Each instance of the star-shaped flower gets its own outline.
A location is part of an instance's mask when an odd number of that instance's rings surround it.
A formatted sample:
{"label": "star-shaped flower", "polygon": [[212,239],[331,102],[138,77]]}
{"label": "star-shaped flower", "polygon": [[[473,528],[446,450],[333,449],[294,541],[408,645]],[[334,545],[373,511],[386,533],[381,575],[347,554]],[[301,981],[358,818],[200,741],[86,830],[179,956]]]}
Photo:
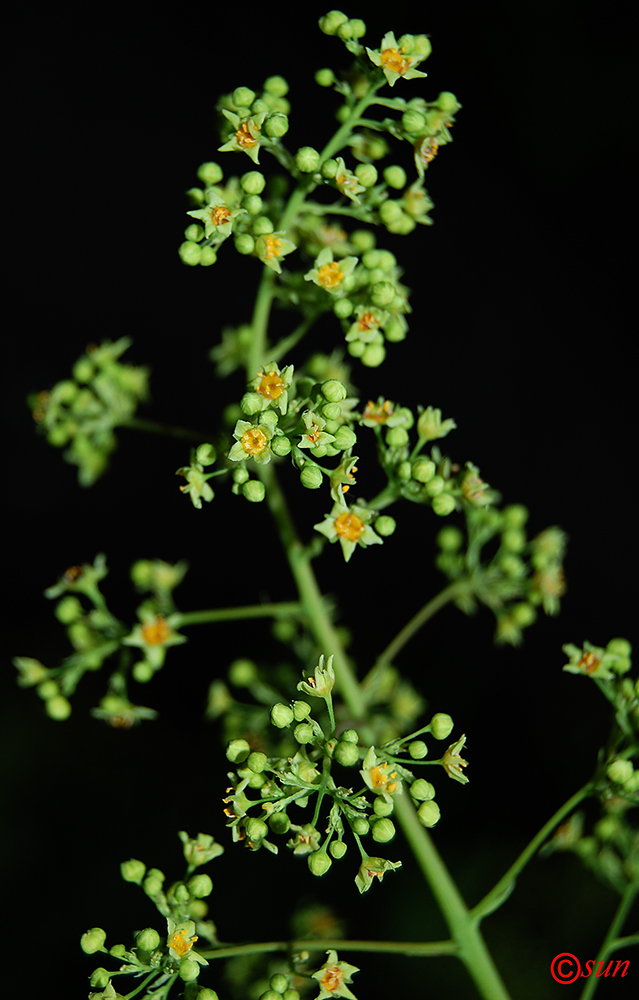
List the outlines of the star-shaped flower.
{"label": "star-shaped flower", "polygon": [[276,363],[269,361],[249,384],[250,388],[261,397],[263,411],[269,407],[277,407],[282,415],[286,415],[288,404],[288,390],[293,382],[294,366],[289,365],[280,370]]}
{"label": "star-shaped flower", "polygon": [[460,756],[460,752],[463,748],[467,737],[463,734],[460,739],[450,746],[449,746],[441,760],[442,765],[449,777],[462,783],[468,783],[469,779],[464,775],[461,769],[467,766],[469,763]]}
{"label": "star-shaped flower", "polygon": [[352,980],[352,975],[360,969],[343,961],[338,961],[338,953],[334,950],[329,950],[327,960],[321,968],[311,975],[316,979],[320,987],[320,992],[316,1000],[324,1000],[324,998],[340,997],[349,998],[349,1000],[356,1000],[355,996],[347,986]]}
{"label": "star-shaped flower", "polygon": [[368,523],[372,516],[372,512],[366,509],[355,505],[349,509],[343,500],[335,503],[330,514],[326,516],[324,521],[314,525],[315,530],[319,531],[331,542],[340,541],[345,560],[349,561],[357,545],[365,546],[373,544],[382,544],[382,538],[376,534]]}
{"label": "star-shaped flower", "polygon": [[313,282],[331,294],[342,294],[344,279],[349,276],[357,265],[357,258],[349,256],[336,261],[333,258],[333,251],[327,247],[320,252],[315,261],[315,267],[304,275],[304,279]]}
{"label": "star-shaped flower", "polygon": [[283,232],[274,232],[269,234],[260,236],[256,241],[255,248],[255,252],[259,259],[267,266],[279,274],[281,273],[280,259],[296,249],[296,245],[291,241],[285,238]]}
{"label": "star-shaped flower", "polygon": [[228,458],[232,461],[242,461],[252,457],[259,464],[267,464],[271,459],[272,455],[269,445],[274,430],[270,424],[256,424],[243,420],[238,420],[234,432],[236,442],[229,451]]}
{"label": "star-shaped flower", "polygon": [[259,163],[259,154],[261,127],[266,117],[266,112],[261,112],[256,115],[242,119],[238,115],[224,108],[222,113],[230,122],[234,130],[228,141],[218,148],[218,151],[243,151],[251,158],[254,163]]}
{"label": "star-shaped flower", "polygon": [[387,32],[383,38],[379,50],[372,50],[366,46],[366,52],[373,63],[382,69],[391,88],[399,78],[412,79],[428,75],[414,68],[427,56],[418,54],[408,55],[404,53],[404,49],[400,48],[393,32]]}
{"label": "star-shaped flower", "polygon": [[208,204],[200,209],[185,213],[193,218],[201,221],[204,225],[206,239],[212,239],[219,243],[231,235],[234,220],[241,214],[246,214],[244,209],[230,206],[223,195],[215,187],[208,190]]}
{"label": "star-shaped flower", "polygon": [[387,871],[395,870],[401,866],[401,862],[391,862],[385,859],[372,857],[364,857],[355,880],[358,889],[360,893],[366,892],[370,887],[376,878],[381,881]]}

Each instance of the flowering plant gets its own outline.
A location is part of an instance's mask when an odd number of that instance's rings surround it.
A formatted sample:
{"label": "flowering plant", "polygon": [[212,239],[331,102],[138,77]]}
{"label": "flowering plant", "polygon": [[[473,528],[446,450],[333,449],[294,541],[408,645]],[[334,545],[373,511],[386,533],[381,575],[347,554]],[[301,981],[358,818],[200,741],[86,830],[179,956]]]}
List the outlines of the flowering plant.
{"label": "flowering plant", "polygon": [[[186,871],[168,885],[163,871],[134,858],[121,864],[122,879],[139,887],[157,911],[156,926],[136,930],[132,947],[110,943],[100,926],[82,934],[82,951],[107,963],[91,971],[91,999],[182,996],[199,1000],[248,995],[265,1000],[362,996],[357,981],[384,955],[455,957],[480,997],[507,1000],[509,990],[485,941],[481,922],[505,903],[526,864],[537,854],[571,850],[620,898],[599,952],[600,961],[637,938],[621,931],[639,887],[638,841],[632,813],[639,799],[639,685],[631,676],[631,647],[623,638],[603,646],[566,644],[566,672],[591,680],[613,709],[613,729],[587,780],[543,824],[493,887],[483,886],[473,907],[466,903],[434,843],[446,845],[447,815],[455,816],[469,783],[485,781],[473,758],[473,730],[463,721],[464,735],[447,711],[427,712],[428,678],[403,670],[408,645],[446,604],[470,616],[482,605],[493,617],[496,644],[517,647],[538,618],[556,616],[565,592],[566,533],[558,527],[528,529],[528,509],[503,500],[473,461],[452,455],[457,423],[426,398],[410,401],[387,398],[384,373],[393,354],[411,358],[420,327],[399,262],[402,238],[419,239],[432,207],[423,176],[450,136],[460,104],[448,90],[431,99],[402,95],[403,86],[420,86],[431,49],[427,36],[386,34],[366,47],[364,22],[333,10],[320,20],[321,31],[347,50],[349,69],[318,71],[316,82],[341,100],[337,127],[321,149],[287,143],[291,110],[286,79],[270,76],[259,91],[241,84],[218,100],[220,142],[198,171],[179,257],[193,281],[203,267],[219,301],[228,291],[215,275],[226,259],[258,282],[252,316],[221,333],[211,355],[220,376],[243,374],[239,392],[232,384],[219,427],[206,434],[178,431],[195,446],[180,458],[178,499],[189,516],[214,524],[201,529],[214,550],[207,576],[230,578],[235,564],[255,603],[181,611],[173,592],[188,579],[186,563],[143,558],[132,565],[131,580],[140,595],[136,622],[113,612],[105,556],[67,568],[48,592],[73,651],[52,668],[29,655],[15,658],[21,686],[35,688],[51,720],[67,719],[84,675],[111,671],[93,715],[116,729],[130,729],[156,712],[135,702],[139,687],[180,668],[177,703],[185,700],[201,662],[209,679],[207,713],[223,735],[226,774],[215,813],[202,814],[213,834],[180,832]],[[134,415],[147,396],[148,371],[120,361],[130,342],[124,338],[87,349],[68,379],[31,399],[34,416],[52,445],[64,448],[85,487],[99,480],[115,447],[115,429],[175,432]],[[398,543],[406,515],[410,543],[433,530],[444,590],[424,601],[422,560],[411,553],[388,574],[365,569],[366,624],[371,635],[407,571],[422,604],[380,652],[360,654],[347,627],[355,590],[348,575],[359,561],[367,566]],[[380,903],[411,870],[424,880],[424,904],[441,914],[444,937],[410,926],[401,941],[397,917],[386,941],[346,937],[334,912],[349,892]],[[286,874],[267,888],[263,856],[274,865],[298,864],[293,877],[331,886],[332,910],[324,916],[333,934],[318,929],[322,910],[309,904],[288,937],[270,941],[262,918],[290,887]],[[158,770],[143,791],[157,803],[184,799],[203,783],[186,737],[166,755],[180,760],[180,780],[167,789]],[[213,883],[207,867],[243,868],[235,884],[248,887],[241,931],[229,926],[221,901],[212,919]],[[234,654],[220,658],[219,644],[191,654],[191,628],[233,622]],[[491,716],[484,724],[499,736],[495,770],[510,772],[516,735]],[[296,592],[293,599],[271,600],[275,565],[285,560]],[[337,605],[320,578],[324,567],[343,597]],[[244,300],[249,277],[234,278],[233,304]],[[332,338],[329,353],[315,348],[324,328]],[[600,818],[576,810],[583,802],[601,808]],[[240,650],[255,618],[257,641]],[[371,399],[356,387],[375,375]],[[487,673],[473,652],[472,669]]]}

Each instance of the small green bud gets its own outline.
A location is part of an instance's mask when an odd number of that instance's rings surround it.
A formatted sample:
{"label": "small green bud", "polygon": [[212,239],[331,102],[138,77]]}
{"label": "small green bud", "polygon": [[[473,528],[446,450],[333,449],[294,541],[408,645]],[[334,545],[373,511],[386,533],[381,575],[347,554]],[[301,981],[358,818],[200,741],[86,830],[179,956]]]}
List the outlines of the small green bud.
{"label": "small green bud", "polygon": [[402,167],[397,165],[391,165],[386,167],[383,173],[384,180],[391,188],[399,190],[405,186],[407,182],[407,177],[406,173]]}
{"label": "small green bud", "polygon": [[425,484],[432,480],[436,473],[436,464],[431,460],[423,457],[417,459],[412,463],[411,472],[412,478],[419,482]]}
{"label": "small green bud", "polygon": [[233,763],[241,763],[247,759],[251,751],[249,743],[244,739],[239,738],[230,741],[226,749],[226,758]]}
{"label": "small green bud", "polygon": [[347,298],[340,298],[342,299],[337,299],[333,306],[333,311],[336,316],[341,319],[345,319],[352,314],[354,307],[352,301]]}
{"label": "small green bud", "polygon": [[622,759],[618,759],[609,764],[606,770],[607,776],[615,783],[623,785],[632,777],[634,769],[631,761]]}
{"label": "small green bud", "polygon": [[358,340],[353,341],[349,342],[347,348],[348,352],[351,356],[360,358],[363,356],[366,346],[363,342]]}
{"label": "small green bud", "polygon": [[67,594],[57,605],[55,611],[56,618],[63,624],[69,624],[78,618],[82,616],[83,612],[82,606],[78,598],[73,595]]}
{"label": "small green bud", "polygon": [[265,486],[260,480],[249,480],[243,484],[242,489],[243,496],[250,502],[260,502],[264,500],[265,494]]}
{"label": "small green bud", "polygon": [[309,854],[307,862],[309,869],[313,875],[320,877],[326,874],[332,865],[332,861],[324,849]]}
{"label": "small green bud", "polygon": [[293,988],[286,990],[282,996],[282,1000],[301,1000],[299,992],[296,989]]}
{"label": "small green bud", "polygon": [[331,87],[335,81],[335,77],[333,71],[329,68],[325,68],[318,70],[315,74],[315,80],[318,85],[322,87]]}
{"label": "small green bud", "polygon": [[197,241],[201,239],[204,234],[204,229],[200,225],[196,224],[190,224],[184,231],[184,235],[187,240],[193,241]]}
{"label": "small green bud", "polygon": [[428,748],[424,741],[417,740],[411,742],[408,747],[408,751],[411,758],[417,760],[422,759],[427,756]]}
{"label": "small green bud", "polygon": [[271,723],[278,728],[286,728],[294,721],[294,712],[290,707],[282,703],[276,703],[272,708],[270,714]]}
{"label": "small green bud", "polygon": [[347,391],[345,386],[340,381],[332,379],[324,382],[321,387],[321,391],[327,401],[332,402],[338,402],[344,400],[347,396]]}
{"label": "small green bud", "polygon": [[295,720],[301,722],[309,716],[311,712],[311,705],[305,701],[297,700],[292,703],[292,708]]}
{"label": "small green bud", "polygon": [[368,367],[377,367],[384,362],[386,354],[384,346],[376,343],[370,343],[366,345],[361,357],[362,363]]}
{"label": "small green bud", "polygon": [[348,23],[350,33],[349,37],[356,39],[362,38],[366,32],[366,25],[364,21],[360,19],[350,19]]}
{"label": "small green bud", "polygon": [[45,710],[48,716],[56,721],[63,721],[69,718],[72,710],[70,702],[63,695],[57,695],[47,700],[45,706]]}
{"label": "small green bud", "polygon": [[397,472],[400,479],[404,481],[409,480],[412,476],[412,468],[409,462],[406,461],[401,463],[397,468]]}
{"label": "small green bud", "polygon": [[375,306],[382,308],[391,304],[395,297],[395,289],[393,284],[389,282],[378,282],[371,287],[371,300]]}
{"label": "small green bud", "polygon": [[396,522],[394,518],[388,515],[381,515],[374,521],[374,526],[376,533],[383,537],[389,537],[396,531]]}
{"label": "small green bud", "polygon": [[179,976],[182,981],[187,982],[192,982],[198,979],[200,968],[200,964],[187,958],[183,958],[180,962],[179,967]]}
{"label": "small green bud", "polygon": [[210,895],[213,889],[213,883],[209,875],[205,873],[199,873],[192,876],[187,883],[187,887],[190,895],[198,899],[204,898]]}
{"label": "small green bud", "polygon": [[320,153],[312,147],[304,146],[299,149],[295,156],[296,167],[303,173],[313,173],[318,170],[320,163]]}
{"label": "small green bud", "polygon": [[252,231],[256,237],[267,235],[273,232],[274,228],[272,221],[266,216],[260,216],[256,218],[252,224]]}
{"label": "small green bud", "polygon": [[294,728],[294,738],[301,744],[311,743],[314,738],[314,730],[312,725],[305,722],[301,722]]}
{"label": "small green bud", "polygon": [[440,740],[446,739],[453,730],[454,724],[450,715],[443,713],[436,713],[432,718],[429,724],[429,728],[432,735],[435,739]]}
{"label": "small green bud", "polygon": [[351,743],[358,744],[359,740],[359,735],[356,729],[346,729],[341,735],[341,740],[347,742]]}
{"label": "small green bud", "polygon": [[319,19],[319,27],[322,32],[328,35],[335,35],[337,32],[340,26],[348,21],[347,15],[340,11],[336,10],[332,10],[327,14]]}
{"label": "small green bud", "polygon": [[219,996],[217,992],[211,989],[207,988],[203,988],[197,993],[196,1000],[219,1000]]}
{"label": "small green bud", "polygon": [[332,856],[337,860],[341,859],[347,851],[347,844],[342,841],[333,841],[330,845],[329,849]]}
{"label": "small green bud", "polygon": [[106,932],[101,928],[93,928],[83,934],[81,938],[81,949],[87,954],[93,954],[104,949],[104,945],[106,938]]}
{"label": "small green bud", "polygon": [[94,373],[94,367],[91,361],[86,357],[81,357],[74,365],[72,370],[74,379],[80,383],[86,383],[90,381]]}
{"label": "small green bud", "polygon": [[255,101],[256,95],[254,91],[247,87],[238,87],[233,91],[232,98],[234,104],[238,107],[250,107],[253,103]]}
{"label": "small green bud", "polygon": [[284,812],[277,812],[270,815],[268,820],[268,824],[271,830],[276,834],[283,835],[287,833],[291,825],[290,817]]}
{"label": "small green bud", "polygon": [[461,532],[457,527],[449,526],[440,530],[437,536],[437,542],[442,551],[454,553],[460,549],[463,543],[463,536]]}
{"label": "small green bud", "polygon": [[258,842],[264,839],[268,834],[268,826],[263,820],[253,817],[248,817],[245,822],[245,828],[248,839],[253,842]]}
{"label": "small green bud", "polygon": [[410,787],[410,793],[412,798],[417,801],[429,801],[435,797],[435,789],[433,785],[425,779],[421,778],[413,782]]}
{"label": "small green bud", "polygon": [[516,625],[520,628],[525,628],[533,624],[536,619],[537,615],[536,609],[530,604],[526,602],[520,602],[511,607],[511,616]]}
{"label": "small green bud", "polygon": [[449,493],[442,493],[434,497],[432,503],[432,508],[435,514],[439,516],[447,516],[453,512],[456,508],[456,502],[453,496]]}
{"label": "small green bud", "polygon": [[374,801],[373,805],[373,809],[375,816],[382,817],[388,817],[394,812],[394,803],[392,800],[388,801],[381,796],[377,796]]}
{"label": "small green bud", "polygon": [[268,762],[268,756],[262,752],[256,751],[250,754],[247,760],[247,767],[256,774],[263,772]]}
{"label": "small green bud", "polygon": [[368,188],[373,187],[376,183],[378,179],[378,172],[374,165],[369,163],[360,163],[355,169],[355,174],[359,182],[363,187]]}
{"label": "small green bud", "polygon": [[306,462],[300,473],[300,482],[305,488],[312,489],[316,489],[321,487],[323,482],[323,473],[319,467],[309,462]]}
{"label": "small green bud", "polygon": [[409,440],[409,436],[407,431],[404,427],[399,426],[395,427],[392,427],[387,430],[385,438],[386,444],[390,447],[403,447],[407,445]]}
{"label": "small green bud", "polygon": [[402,114],[401,123],[404,130],[410,135],[417,135],[426,131],[426,121],[424,117],[420,112],[413,108],[410,108]]}
{"label": "small green bud", "polygon": [[335,748],[334,755],[335,760],[341,765],[347,767],[353,766],[359,762],[359,752],[356,744],[341,740]]}
{"label": "small green bud", "polygon": [[137,934],[136,941],[137,948],[147,951],[154,951],[158,948],[160,941],[160,934],[153,928],[146,928]]}
{"label": "small green bud", "polygon": [[119,944],[112,946],[109,950],[109,954],[117,958],[123,958],[126,952],[126,948],[124,944]]}
{"label": "small green bud", "polygon": [[199,245],[191,241],[188,240],[183,242],[178,249],[178,253],[183,263],[189,266],[197,266],[200,262],[202,251]]}
{"label": "small green bud", "polygon": [[418,810],[418,817],[423,826],[430,828],[436,825],[440,818],[440,809],[437,803],[433,799],[422,803]]}
{"label": "small green bud", "polygon": [[249,479],[249,471],[243,466],[241,466],[233,471],[233,479],[234,483],[240,486]]}
{"label": "small green bud", "polygon": [[357,440],[357,436],[351,428],[345,425],[341,425],[337,430],[335,434],[335,440],[332,445],[339,450],[346,450],[355,446]]}
{"label": "small green bud", "polygon": [[242,201],[242,206],[250,216],[258,216],[262,212],[264,207],[262,198],[258,195],[245,195]]}
{"label": "small green bud", "polygon": [[90,978],[90,985],[95,988],[102,989],[108,985],[110,978],[110,973],[102,967],[99,967],[95,969]]}
{"label": "small green bud", "polygon": [[338,167],[337,160],[330,158],[323,162],[321,168],[321,173],[324,178],[330,180],[336,178]]}
{"label": "small green bud", "polygon": [[160,894],[162,890],[165,877],[164,873],[157,869],[149,869],[143,883],[144,892],[152,898]]}
{"label": "small green bud", "polygon": [[247,233],[235,235],[234,242],[235,248],[237,252],[243,255],[247,255],[252,254],[255,248],[255,240],[251,235]]}
{"label": "small green bud", "polygon": [[382,818],[373,823],[372,830],[372,836],[375,841],[379,843],[386,843],[393,839],[396,831],[393,822],[387,818]]}
{"label": "small green bud", "polygon": [[264,124],[264,129],[267,135],[272,138],[281,138],[289,131],[289,120],[287,115],[280,112],[275,112],[267,118]]}
{"label": "small green bud", "polygon": [[528,511],[526,507],[522,505],[514,504],[505,507],[503,511],[504,520],[508,528],[521,529],[526,523],[528,519]]}
{"label": "small green bud", "polygon": [[503,547],[510,552],[519,553],[524,550],[527,541],[525,532],[519,529],[513,528],[509,528],[502,533],[501,542]]}
{"label": "small green bud", "polygon": [[628,659],[632,653],[632,648],[631,644],[628,640],[621,638],[614,638],[607,643],[606,650],[608,652]]}
{"label": "small green bud", "polygon": [[367,819],[363,817],[356,817],[353,821],[351,825],[354,832],[359,836],[363,836],[367,834],[370,829],[370,825]]}
{"label": "small green bud", "polygon": [[281,973],[277,973],[270,978],[269,985],[270,989],[275,991],[276,993],[283,994],[289,985],[288,977]]}
{"label": "small green bud", "polygon": [[441,476],[437,475],[430,479],[426,485],[426,493],[431,497],[437,496],[444,490],[445,482]]}
{"label": "small green bud", "polygon": [[278,434],[272,439],[270,444],[271,450],[276,456],[283,457],[290,453],[292,447],[290,439],[283,434]]}
{"label": "small green bud", "polygon": [[249,391],[244,394],[240,402],[240,407],[243,413],[250,416],[261,412],[264,399],[265,398],[258,393]]}
{"label": "small green bud", "polygon": [[203,246],[201,249],[200,265],[205,267],[213,265],[217,260],[217,253],[211,246]]}
{"label": "small green bud", "polygon": [[268,989],[259,996],[258,1000],[281,1000],[281,994],[271,989]]}
{"label": "small green bud", "polygon": [[390,318],[385,325],[384,332],[385,339],[389,342],[396,343],[403,341],[406,337],[407,330],[407,326],[402,316],[397,315]]}
{"label": "small green bud", "polygon": [[213,445],[209,443],[201,444],[196,451],[196,461],[203,465],[209,465],[214,463],[216,458],[216,451]]}
{"label": "small green bud", "polygon": [[207,185],[214,185],[219,183],[223,177],[223,172],[221,167],[216,162],[207,162],[202,164],[201,164],[197,171],[197,178]]}

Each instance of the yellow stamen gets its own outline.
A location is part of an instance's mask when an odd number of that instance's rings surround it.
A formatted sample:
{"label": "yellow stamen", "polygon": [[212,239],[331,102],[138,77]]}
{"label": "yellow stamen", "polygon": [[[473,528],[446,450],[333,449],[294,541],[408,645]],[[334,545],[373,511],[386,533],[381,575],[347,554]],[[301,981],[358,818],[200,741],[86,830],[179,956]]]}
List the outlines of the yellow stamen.
{"label": "yellow stamen", "polygon": [[412,59],[403,57],[401,53],[403,51],[395,48],[389,48],[382,51],[381,56],[381,64],[383,68],[399,75],[403,74],[411,65]]}
{"label": "yellow stamen", "polygon": [[166,641],[171,635],[171,630],[162,616],[158,615],[155,622],[145,625],[142,629],[142,635],[144,642],[148,645],[160,645]]}
{"label": "yellow stamen", "polygon": [[267,445],[267,438],[263,431],[257,427],[253,427],[244,434],[241,439],[241,443],[242,447],[247,454],[253,456],[261,453]]}
{"label": "yellow stamen", "polygon": [[331,262],[319,268],[318,273],[318,280],[321,285],[326,288],[336,288],[343,280],[344,276],[339,267],[338,262]]}
{"label": "yellow stamen", "polygon": [[[250,148],[256,145],[257,141],[251,133],[248,122],[244,122],[235,133],[235,138],[238,143],[243,149]],[[258,127],[253,124],[254,129],[258,131]]]}
{"label": "yellow stamen", "polygon": [[221,205],[214,208],[211,212],[211,219],[214,225],[219,226],[225,224],[230,220],[231,214],[230,210],[225,206]]}
{"label": "yellow stamen", "polygon": [[334,524],[337,533],[339,537],[354,542],[358,541],[365,528],[364,522],[355,515],[349,512],[345,512],[337,517]]}
{"label": "yellow stamen", "polygon": [[263,239],[266,246],[266,251],[263,256],[264,258],[269,259],[273,257],[279,257],[281,254],[282,241],[274,237],[267,236]]}
{"label": "yellow stamen", "polygon": [[343,985],[343,975],[339,967],[335,966],[334,967],[328,968],[320,981],[321,986],[329,992],[333,992]]}
{"label": "yellow stamen", "polygon": [[260,394],[268,399],[275,400],[279,398],[285,390],[286,386],[283,379],[273,370],[268,373],[257,373],[261,380],[256,390]]}
{"label": "yellow stamen", "polygon": [[594,653],[590,652],[583,655],[580,660],[578,666],[584,668],[587,674],[591,674],[596,670],[600,663],[600,659],[596,657]]}
{"label": "yellow stamen", "polygon": [[193,945],[198,939],[197,935],[187,941],[186,934],[186,930],[182,929],[173,934],[169,940],[169,947],[177,953],[180,958],[183,958],[192,948]]}

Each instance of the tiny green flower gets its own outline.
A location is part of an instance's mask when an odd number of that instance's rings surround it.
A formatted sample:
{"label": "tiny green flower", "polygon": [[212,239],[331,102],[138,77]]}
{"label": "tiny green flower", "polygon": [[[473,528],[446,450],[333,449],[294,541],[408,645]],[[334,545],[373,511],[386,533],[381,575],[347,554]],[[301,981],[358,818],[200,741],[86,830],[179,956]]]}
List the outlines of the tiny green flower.
{"label": "tiny green flower", "polygon": [[308,410],[302,414],[302,420],[304,428],[299,445],[300,448],[314,449],[331,444],[335,439],[333,435],[327,433],[324,429],[326,422],[320,415],[312,411]]}
{"label": "tiny green flower", "polygon": [[424,78],[426,74],[414,68],[427,57],[417,52],[411,55],[404,54],[405,50],[398,43],[393,32],[387,32],[382,39],[379,50],[372,50],[366,46],[366,52],[373,63],[382,69],[391,88],[400,77],[405,79]]}
{"label": "tiny green flower", "polygon": [[306,679],[298,683],[297,690],[301,691],[306,694],[316,697],[325,698],[330,695],[335,683],[335,674],[333,666],[333,655],[330,655],[327,661],[322,653],[312,675],[308,675]]}
{"label": "tiny green flower", "polygon": [[331,471],[330,477],[331,491],[331,496],[337,505],[344,503],[344,494],[356,483],[355,474],[357,470],[356,464],[359,460],[357,456],[352,456],[348,450],[345,452],[339,465]]}
{"label": "tiny green flower", "polygon": [[272,407],[277,407],[284,416],[287,412],[288,402],[288,391],[293,380],[294,368],[291,364],[280,370],[274,362],[264,365],[255,378],[248,385],[260,399],[260,405],[262,410]]}
{"label": "tiny green flower", "polygon": [[231,124],[234,130],[226,143],[218,147],[218,151],[243,151],[257,164],[259,160],[260,137],[261,127],[266,117],[266,111],[250,117],[242,118],[227,109],[223,109],[223,114]]}
{"label": "tiny green flower", "polygon": [[377,757],[372,746],[364,757],[363,767],[360,773],[367,787],[376,794],[385,797],[402,793],[402,784],[401,779],[396,768],[387,762]]}
{"label": "tiny green flower", "polygon": [[366,190],[366,186],[360,183],[358,176],[354,173],[346,168],[343,158],[338,157],[336,161],[337,167],[334,178],[334,182],[340,192],[354,202],[359,203],[359,194]]}
{"label": "tiny green flower", "polygon": [[392,871],[401,867],[401,862],[391,862],[385,859],[373,857],[364,857],[355,880],[358,889],[360,893],[366,892],[372,884],[375,878],[382,880],[387,871]]}
{"label": "tiny green flower", "polygon": [[328,246],[320,251],[315,261],[315,267],[304,275],[304,280],[311,281],[331,294],[342,294],[344,279],[352,273],[358,262],[356,257],[348,256],[337,261],[333,260],[333,252]]}
{"label": "tiny green flower", "polygon": [[569,657],[569,662],[563,667],[564,671],[587,676],[604,680],[611,680],[614,675],[610,668],[612,666],[614,657],[605,650],[586,641],[581,649],[572,644],[565,644],[562,648],[563,652]]}
{"label": "tiny green flower", "polygon": [[442,421],[442,414],[440,409],[429,406],[420,413],[417,422],[417,431],[419,436],[422,441],[427,442],[445,437],[450,431],[456,428],[456,424],[454,420],[450,418]]}
{"label": "tiny green flower", "polygon": [[347,342],[358,340],[364,343],[370,343],[376,335],[378,330],[382,328],[387,320],[391,317],[387,311],[377,308],[360,305],[356,308],[355,313],[356,319],[350,326],[345,338]]}
{"label": "tiny green flower", "polygon": [[368,523],[372,517],[372,512],[356,505],[348,509],[343,499],[334,504],[331,512],[323,522],[314,525],[315,530],[319,531],[331,542],[339,541],[344,555],[345,561],[349,561],[355,548],[358,544],[363,547],[373,544],[382,544],[382,540]]}
{"label": "tiny green flower", "polygon": [[252,457],[259,464],[267,464],[271,459],[271,452],[269,444],[274,432],[272,427],[268,424],[254,424],[244,420],[238,420],[234,432],[236,442],[229,451],[228,458],[232,461],[242,461]]}
{"label": "tiny green flower", "polygon": [[212,187],[208,193],[209,200],[207,205],[200,209],[187,212],[190,217],[201,220],[204,225],[204,234],[207,239],[214,239],[218,244],[231,235],[233,224],[238,215],[246,214],[244,209],[229,206],[224,197],[218,189]]}
{"label": "tiny green flower", "polygon": [[281,273],[280,259],[288,254],[292,253],[296,249],[296,245],[291,241],[285,238],[283,232],[274,232],[259,236],[255,243],[255,252],[259,259],[267,266],[279,274]]}
{"label": "tiny green flower", "polygon": [[467,766],[469,763],[460,756],[460,752],[463,748],[467,737],[463,734],[460,739],[450,746],[448,748],[441,760],[442,765],[449,777],[463,784],[468,783],[469,779],[464,775],[461,769]]}
{"label": "tiny green flower", "polygon": [[178,835],[183,845],[183,854],[190,868],[196,867],[207,863],[222,854],[224,850],[223,846],[217,843],[212,835],[202,833],[198,833],[196,838],[189,837],[188,833],[184,831],[180,831]]}
{"label": "tiny green flower", "polygon": [[346,984],[352,983],[352,975],[360,969],[343,961],[338,961],[338,953],[334,950],[329,950],[327,960],[321,968],[312,974],[312,978],[316,979],[321,990],[316,1000],[323,1000],[334,997],[344,997],[350,1000],[358,1000]]}

